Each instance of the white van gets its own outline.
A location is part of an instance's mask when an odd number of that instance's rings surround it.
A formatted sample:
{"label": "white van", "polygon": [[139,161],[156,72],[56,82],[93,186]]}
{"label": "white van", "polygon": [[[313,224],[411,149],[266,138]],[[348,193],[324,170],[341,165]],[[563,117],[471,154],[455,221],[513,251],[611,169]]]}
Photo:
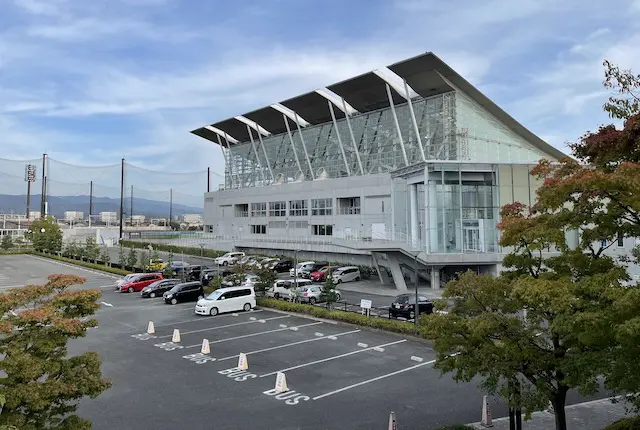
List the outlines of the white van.
{"label": "white van", "polygon": [[344,267],[340,267],[333,272],[332,277],[333,281],[337,284],[344,282],[356,281],[360,281],[361,277],[360,272],[358,267],[354,266],[348,266]]}
{"label": "white van", "polygon": [[245,256],[245,252],[230,252],[214,259],[215,264],[220,265],[226,266],[234,264]]}
{"label": "white van", "polygon": [[308,261],[304,262],[299,262],[296,267],[290,269],[290,273],[289,271],[291,277],[295,277],[297,272],[298,276],[300,276],[300,272],[303,271],[308,271],[312,268],[315,263],[314,261]]}
{"label": "white van", "polygon": [[[295,286],[296,280],[292,279],[293,280],[279,280],[275,281],[273,285],[266,293],[268,298],[269,297],[278,299],[282,298],[287,299],[289,298],[290,289]],[[297,283],[299,287],[304,286],[310,286],[312,283],[312,281],[307,279],[298,278]]]}
{"label": "white van", "polygon": [[220,313],[239,311],[249,311],[256,306],[256,300],[254,288],[250,286],[241,286],[237,287],[231,287],[218,289],[196,303],[195,310],[195,314],[215,316]]}

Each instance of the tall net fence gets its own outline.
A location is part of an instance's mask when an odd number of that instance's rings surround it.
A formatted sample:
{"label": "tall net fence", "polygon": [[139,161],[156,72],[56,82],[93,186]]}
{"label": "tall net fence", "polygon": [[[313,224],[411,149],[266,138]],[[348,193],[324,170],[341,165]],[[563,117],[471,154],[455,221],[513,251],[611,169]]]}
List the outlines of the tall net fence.
{"label": "tall net fence", "polygon": [[[45,156],[44,163],[46,204],[48,213],[57,217],[64,217],[65,212],[81,212],[84,219],[90,214],[96,218],[102,213],[107,213],[102,217],[115,218],[120,211],[121,183],[124,190],[124,204],[123,211],[125,217],[142,215],[148,218],[175,218],[180,215],[189,214],[203,214],[203,195],[209,187],[213,192],[224,179],[221,175],[205,170],[183,173],[177,173],[152,170],[124,162],[124,181],[122,177],[123,167],[122,163],[99,166],[83,166],[70,164]],[[30,211],[40,213],[43,188],[43,158],[27,160],[10,160],[0,158],[0,213],[24,214],[26,210],[27,185],[25,171],[27,165],[35,166],[35,179],[30,185]]]}

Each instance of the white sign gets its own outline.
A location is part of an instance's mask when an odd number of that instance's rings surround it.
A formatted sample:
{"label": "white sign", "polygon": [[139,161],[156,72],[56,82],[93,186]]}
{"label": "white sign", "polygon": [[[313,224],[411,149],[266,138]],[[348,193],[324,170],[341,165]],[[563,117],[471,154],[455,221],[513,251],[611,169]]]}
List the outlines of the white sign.
{"label": "white sign", "polygon": [[285,374],[281,372],[277,372],[276,378],[275,389],[276,393],[282,393],[288,390]]}
{"label": "white sign", "polygon": [[245,353],[240,353],[239,356],[238,364],[237,369],[242,370],[248,370],[248,365],[247,358]]}
{"label": "white sign", "polygon": [[360,307],[364,309],[371,309],[372,305],[372,301],[371,300],[361,299]]}

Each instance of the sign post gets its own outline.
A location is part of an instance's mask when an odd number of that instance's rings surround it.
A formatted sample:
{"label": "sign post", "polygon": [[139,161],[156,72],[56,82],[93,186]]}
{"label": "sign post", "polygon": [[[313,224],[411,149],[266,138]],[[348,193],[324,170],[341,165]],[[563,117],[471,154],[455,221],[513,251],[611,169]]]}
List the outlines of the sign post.
{"label": "sign post", "polygon": [[360,306],[362,309],[362,313],[368,316],[370,316],[370,312],[372,305],[372,301],[370,300],[365,299],[361,299]]}
{"label": "sign post", "polygon": [[388,430],[398,430],[396,419],[395,412],[391,411],[390,414],[388,428]]}

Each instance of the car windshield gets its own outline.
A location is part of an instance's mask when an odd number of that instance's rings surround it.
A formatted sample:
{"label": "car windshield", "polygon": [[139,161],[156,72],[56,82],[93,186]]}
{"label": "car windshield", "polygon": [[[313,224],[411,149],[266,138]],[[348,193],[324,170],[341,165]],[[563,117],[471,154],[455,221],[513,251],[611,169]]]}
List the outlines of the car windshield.
{"label": "car windshield", "polygon": [[214,291],[205,297],[206,300],[217,300],[223,293],[219,290],[215,290],[217,291]]}
{"label": "car windshield", "polygon": [[409,297],[407,296],[399,296],[394,299],[394,303],[406,303],[409,301]]}

